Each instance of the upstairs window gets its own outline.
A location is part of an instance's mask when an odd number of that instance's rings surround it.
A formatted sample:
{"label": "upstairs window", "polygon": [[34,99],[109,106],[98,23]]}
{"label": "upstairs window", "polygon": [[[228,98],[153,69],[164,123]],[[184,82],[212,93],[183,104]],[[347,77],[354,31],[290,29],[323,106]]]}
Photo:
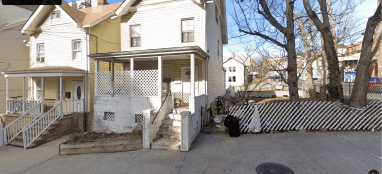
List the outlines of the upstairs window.
{"label": "upstairs window", "polygon": [[56,19],[60,19],[60,11],[52,11],[51,14],[51,20]]}
{"label": "upstairs window", "polygon": [[236,67],[234,65],[232,68],[232,72],[236,72]]}
{"label": "upstairs window", "polygon": [[131,27],[130,25],[131,37],[131,47],[140,47],[141,45],[141,36],[140,25],[132,25]]}
{"label": "upstairs window", "polygon": [[233,82],[236,82],[236,76],[233,76],[232,79]]}
{"label": "upstairs window", "polygon": [[45,59],[44,44],[37,44],[37,53],[36,62],[39,63],[44,63]]}
{"label": "upstairs window", "polygon": [[81,40],[73,40],[72,45],[72,52],[73,50],[72,60],[81,60]]}
{"label": "upstairs window", "polygon": [[193,42],[194,40],[194,19],[182,19],[182,25],[181,23],[182,31],[182,42]]}
{"label": "upstairs window", "polygon": [[229,72],[232,72],[232,67],[229,67]]}
{"label": "upstairs window", "polygon": [[231,82],[232,82],[232,76],[229,76],[229,77],[228,81]]}

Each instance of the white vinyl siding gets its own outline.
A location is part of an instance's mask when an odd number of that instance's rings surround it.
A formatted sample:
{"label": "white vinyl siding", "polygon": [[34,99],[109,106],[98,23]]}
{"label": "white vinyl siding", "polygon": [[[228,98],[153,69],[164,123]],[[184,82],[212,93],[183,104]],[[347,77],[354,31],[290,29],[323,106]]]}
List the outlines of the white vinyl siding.
{"label": "white vinyl siding", "polygon": [[60,12],[61,14],[60,10],[54,10],[56,11],[52,11],[50,15],[50,19],[53,20],[59,20],[60,18]]}
{"label": "white vinyl siding", "polygon": [[73,54],[72,57],[73,55],[72,59],[78,61],[82,60],[81,59],[81,40],[73,40],[72,45]]}
{"label": "white vinyl siding", "polygon": [[[223,50],[222,44],[221,29],[219,23],[217,26],[215,11],[216,9],[215,0],[214,3],[206,3],[206,34],[207,48],[209,51],[210,58],[208,60],[208,103],[213,102],[216,98],[216,97],[224,95],[225,89],[224,83],[225,79],[224,72],[222,68],[223,66],[223,54],[217,53]],[[220,43],[216,44],[219,39]],[[227,76],[231,76],[228,73]]]}
{"label": "white vinyl siding", "polygon": [[[188,46],[198,46],[207,52],[205,45],[205,10],[191,1],[175,1],[171,2],[168,2],[164,4],[160,3],[147,6],[137,6],[137,12],[132,13],[122,16],[121,25],[121,51],[152,49]],[[189,19],[193,17],[194,37],[194,41],[182,43],[182,37],[181,30],[182,32],[181,21],[183,19]],[[130,38],[130,25],[141,24],[141,47],[131,47]],[[144,1],[140,3],[146,2]]]}

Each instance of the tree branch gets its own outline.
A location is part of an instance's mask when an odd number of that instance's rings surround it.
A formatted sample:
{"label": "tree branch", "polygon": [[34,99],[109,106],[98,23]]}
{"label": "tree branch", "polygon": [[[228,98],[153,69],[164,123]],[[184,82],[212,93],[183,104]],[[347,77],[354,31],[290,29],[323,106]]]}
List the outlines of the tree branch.
{"label": "tree branch", "polygon": [[284,44],[270,37],[255,31],[251,32],[252,31],[244,31],[246,30],[239,29],[239,31],[247,34],[252,35],[258,36],[266,40],[270,41],[279,46],[283,48],[286,48],[286,44]]}

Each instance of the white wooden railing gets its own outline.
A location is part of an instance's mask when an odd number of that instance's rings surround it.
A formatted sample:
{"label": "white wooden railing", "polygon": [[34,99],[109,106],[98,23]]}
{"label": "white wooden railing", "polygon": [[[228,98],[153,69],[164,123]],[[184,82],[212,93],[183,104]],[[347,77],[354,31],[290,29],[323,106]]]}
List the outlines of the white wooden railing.
{"label": "white wooden railing", "polygon": [[4,136],[5,144],[7,144],[12,141],[15,137],[19,135],[25,127],[29,125],[41,115],[42,115],[43,111],[42,104],[44,102],[41,102],[20,116],[14,121],[8,125],[4,128]]}
{"label": "white wooden railing", "polygon": [[54,107],[44,114],[38,118],[38,119],[22,130],[23,136],[24,145],[24,149],[25,149],[29,146],[55,121],[59,118],[60,118],[60,103],[57,103]]}
{"label": "white wooden railing", "polygon": [[25,100],[25,101],[17,99],[8,99],[6,102],[8,107],[6,109],[7,112],[20,113],[24,112],[23,111],[23,103],[25,106],[25,111],[29,110],[35,106],[42,101],[38,100]]}
{"label": "white wooden railing", "polygon": [[84,109],[85,104],[84,106],[84,99],[80,99],[76,100],[68,100],[62,101],[63,109],[63,115],[69,115],[74,113],[72,112],[82,112],[86,111]]}

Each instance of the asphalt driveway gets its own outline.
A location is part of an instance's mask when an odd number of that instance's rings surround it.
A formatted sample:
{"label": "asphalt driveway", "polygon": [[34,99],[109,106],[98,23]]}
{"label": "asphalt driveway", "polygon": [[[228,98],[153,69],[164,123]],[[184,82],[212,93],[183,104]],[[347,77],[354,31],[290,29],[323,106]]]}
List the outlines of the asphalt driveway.
{"label": "asphalt driveway", "polygon": [[[295,174],[345,173],[349,174],[367,174],[372,168],[381,172],[381,132],[336,132],[314,133],[310,132],[300,133],[294,133],[254,134],[248,134],[233,138],[226,134],[216,133],[199,135],[193,144],[191,151],[185,152],[158,150],[141,150],[128,152],[62,156],[58,156],[58,146],[53,143],[26,150],[7,147],[0,149],[0,173],[60,173],[142,173],[175,173],[241,173],[245,174],[256,173],[256,168],[260,163],[271,162],[282,164],[292,169]],[[23,153],[27,154],[25,159]]]}

